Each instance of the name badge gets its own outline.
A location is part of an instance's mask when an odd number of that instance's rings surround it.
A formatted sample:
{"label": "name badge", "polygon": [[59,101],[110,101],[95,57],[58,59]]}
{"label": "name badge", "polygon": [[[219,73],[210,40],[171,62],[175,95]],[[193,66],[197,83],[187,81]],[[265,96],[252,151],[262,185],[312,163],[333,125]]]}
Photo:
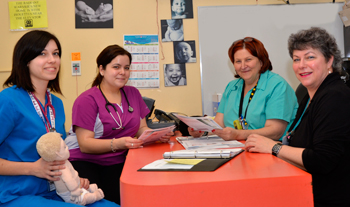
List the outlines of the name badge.
{"label": "name badge", "polygon": [[55,185],[53,181],[48,181],[48,189],[50,192],[56,190]]}

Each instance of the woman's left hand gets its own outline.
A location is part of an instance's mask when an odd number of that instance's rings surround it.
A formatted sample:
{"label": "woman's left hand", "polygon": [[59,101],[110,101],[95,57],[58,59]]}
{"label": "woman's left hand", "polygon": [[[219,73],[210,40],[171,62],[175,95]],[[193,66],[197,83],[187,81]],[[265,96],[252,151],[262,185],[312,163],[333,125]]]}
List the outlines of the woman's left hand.
{"label": "woman's left hand", "polygon": [[254,134],[250,134],[252,135],[249,135],[245,143],[245,149],[249,152],[270,153],[269,154],[273,153],[272,152],[272,149],[273,147],[277,142],[269,138],[260,135]]}
{"label": "woman's left hand", "polygon": [[160,141],[163,142],[168,142],[173,135],[174,137],[175,133],[174,132],[170,132],[160,138]]}
{"label": "woman's left hand", "polygon": [[88,190],[90,186],[90,181],[88,179],[84,178],[80,178],[80,187],[85,189]]}
{"label": "woman's left hand", "polygon": [[226,127],[221,130],[217,129],[216,129],[212,131],[214,134],[222,138],[227,141],[230,140],[236,140],[238,136],[238,130],[234,129],[230,127]]}

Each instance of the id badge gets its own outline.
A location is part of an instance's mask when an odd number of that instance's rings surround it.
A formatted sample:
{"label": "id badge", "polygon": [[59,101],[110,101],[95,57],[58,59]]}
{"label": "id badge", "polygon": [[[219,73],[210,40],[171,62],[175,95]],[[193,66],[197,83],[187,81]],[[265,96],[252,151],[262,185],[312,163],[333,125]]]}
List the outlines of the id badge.
{"label": "id badge", "polygon": [[239,120],[234,120],[233,124],[235,129],[240,130],[242,129],[242,126]]}
{"label": "id badge", "polygon": [[246,119],[240,119],[240,123],[243,130],[247,130],[249,125],[248,124],[245,120]]}
{"label": "id badge", "polygon": [[55,185],[53,181],[48,181],[48,188],[49,192],[56,190]]}
{"label": "id badge", "polygon": [[294,135],[294,131],[290,132],[287,132],[285,136],[283,136],[282,140],[282,144],[285,145],[289,145],[290,140],[293,135]]}

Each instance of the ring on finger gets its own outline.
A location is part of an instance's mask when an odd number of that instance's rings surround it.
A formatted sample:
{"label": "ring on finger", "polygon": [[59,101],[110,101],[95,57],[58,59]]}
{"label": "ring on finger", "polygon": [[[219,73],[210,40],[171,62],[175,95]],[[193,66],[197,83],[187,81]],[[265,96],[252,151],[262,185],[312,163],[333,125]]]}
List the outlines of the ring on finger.
{"label": "ring on finger", "polygon": [[132,148],[134,144],[132,142],[131,144]]}

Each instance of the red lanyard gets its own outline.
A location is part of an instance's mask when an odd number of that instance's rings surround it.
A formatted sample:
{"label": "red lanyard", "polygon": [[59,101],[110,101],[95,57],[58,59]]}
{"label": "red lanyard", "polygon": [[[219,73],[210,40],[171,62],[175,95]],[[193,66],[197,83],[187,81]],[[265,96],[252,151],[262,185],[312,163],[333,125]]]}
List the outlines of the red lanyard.
{"label": "red lanyard", "polygon": [[[37,113],[42,120],[45,125],[47,133],[48,132],[56,131],[55,130],[55,111],[53,106],[51,103],[51,95],[49,91],[49,90],[46,91],[47,99],[48,99],[46,105],[45,103],[44,110],[42,107],[39,101],[36,96],[32,92],[28,92],[29,95],[32,101],[34,107]],[[50,120],[48,118],[48,113],[47,108],[49,108]]]}

